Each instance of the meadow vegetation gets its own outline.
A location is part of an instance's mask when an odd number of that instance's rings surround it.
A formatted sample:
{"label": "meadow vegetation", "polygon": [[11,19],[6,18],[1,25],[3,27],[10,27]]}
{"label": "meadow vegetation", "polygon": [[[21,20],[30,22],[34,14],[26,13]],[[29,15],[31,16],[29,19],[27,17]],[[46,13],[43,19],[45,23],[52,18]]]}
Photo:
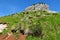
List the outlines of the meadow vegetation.
{"label": "meadow vegetation", "polygon": [[26,11],[24,12],[22,12],[10,15],[2,17],[0,17],[0,22],[4,22],[8,23],[8,28],[6,29],[1,33],[0,34],[2,34],[10,32],[13,27],[17,28],[18,26],[18,24],[20,24],[23,30],[24,28],[24,30],[29,27],[31,31],[32,30],[34,33],[36,29],[39,28],[41,29],[43,37],[41,39],[41,36],[39,37],[29,35],[26,40],[60,40],[60,13],[48,13],[45,11],[27,11],[29,12]]}

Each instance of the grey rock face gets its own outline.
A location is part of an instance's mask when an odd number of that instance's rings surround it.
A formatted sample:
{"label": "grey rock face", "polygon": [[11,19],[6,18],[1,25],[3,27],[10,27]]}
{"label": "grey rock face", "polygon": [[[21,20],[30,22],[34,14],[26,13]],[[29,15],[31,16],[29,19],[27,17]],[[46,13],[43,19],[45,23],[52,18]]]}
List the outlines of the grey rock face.
{"label": "grey rock face", "polygon": [[49,6],[46,4],[41,4],[43,3],[39,4],[40,3],[33,5],[26,8],[25,11],[33,11],[44,10],[49,10]]}

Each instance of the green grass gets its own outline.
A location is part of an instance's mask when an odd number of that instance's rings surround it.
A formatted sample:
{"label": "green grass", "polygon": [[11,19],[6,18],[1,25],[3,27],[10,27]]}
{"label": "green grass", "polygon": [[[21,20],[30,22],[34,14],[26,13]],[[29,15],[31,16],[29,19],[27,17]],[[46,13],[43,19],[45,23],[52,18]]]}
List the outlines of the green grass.
{"label": "green grass", "polygon": [[[22,28],[23,26],[25,30],[27,27],[30,27],[33,32],[36,28],[35,29],[36,25],[37,24],[35,23],[40,24],[36,27],[40,27],[42,30],[42,34],[44,34],[42,39],[39,37],[34,37],[36,36],[32,37],[31,35],[28,36],[26,40],[60,40],[60,14],[58,13],[49,13],[41,11],[37,12],[23,12],[10,15],[6,16],[0,18],[0,22],[6,22],[10,25],[7,26],[10,26],[6,29],[8,30],[4,30],[3,33],[0,33],[1,34],[3,34],[9,32],[10,31],[12,27],[18,27],[18,23],[20,23]],[[32,23],[30,25],[29,22],[31,20],[32,20]],[[29,20],[29,16],[32,16],[32,18],[30,19]],[[40,17],[37,17],[37,15],[40,15]],[[22,22],[21,19],[24,19]],[[47,16],[43,16],[43,14],[45,15]]]}

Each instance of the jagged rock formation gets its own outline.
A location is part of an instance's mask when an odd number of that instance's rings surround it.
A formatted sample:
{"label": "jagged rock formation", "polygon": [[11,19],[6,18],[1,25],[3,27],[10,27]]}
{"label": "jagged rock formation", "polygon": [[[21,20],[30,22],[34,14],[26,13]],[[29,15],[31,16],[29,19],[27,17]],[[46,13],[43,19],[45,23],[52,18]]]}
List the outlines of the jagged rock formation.
{"label": "jagged rock formation", "polygon": [[33,5],[26,8],[25,11],[34,11],[45,10],[49,10],[49,6],[47,4],[43,3],[39,3],[37,4],[33,4]]}
{"label": "jagged rock formation", "polygon": [[36,3],[38,4],[34,4],[26,8],[25,11],[41,11],[39,10],[45,11],[49,13],[59,13],[55,11],[51,11],[49,8],[49,5],[48,5],[44,3]]}
{"label": "jagged rock formation", "polygon": [[8,26],[8,24],[6,23],[0,23],[0,33],[4,31],[3,30],[7,28]]}

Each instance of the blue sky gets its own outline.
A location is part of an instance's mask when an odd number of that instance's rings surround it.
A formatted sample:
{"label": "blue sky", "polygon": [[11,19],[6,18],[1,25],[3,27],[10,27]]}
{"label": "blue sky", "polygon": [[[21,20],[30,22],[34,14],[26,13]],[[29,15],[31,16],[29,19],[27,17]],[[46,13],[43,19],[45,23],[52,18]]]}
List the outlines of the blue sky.
{"label": "blue sky", "polygon": [[0,0],[0,16],[4,16],[18,12],[21,12],[22,11],[27,7],[31,5],[39,2],[43,2],[49,5],[50,10],[56,11],[60,12],[60,0]]}

